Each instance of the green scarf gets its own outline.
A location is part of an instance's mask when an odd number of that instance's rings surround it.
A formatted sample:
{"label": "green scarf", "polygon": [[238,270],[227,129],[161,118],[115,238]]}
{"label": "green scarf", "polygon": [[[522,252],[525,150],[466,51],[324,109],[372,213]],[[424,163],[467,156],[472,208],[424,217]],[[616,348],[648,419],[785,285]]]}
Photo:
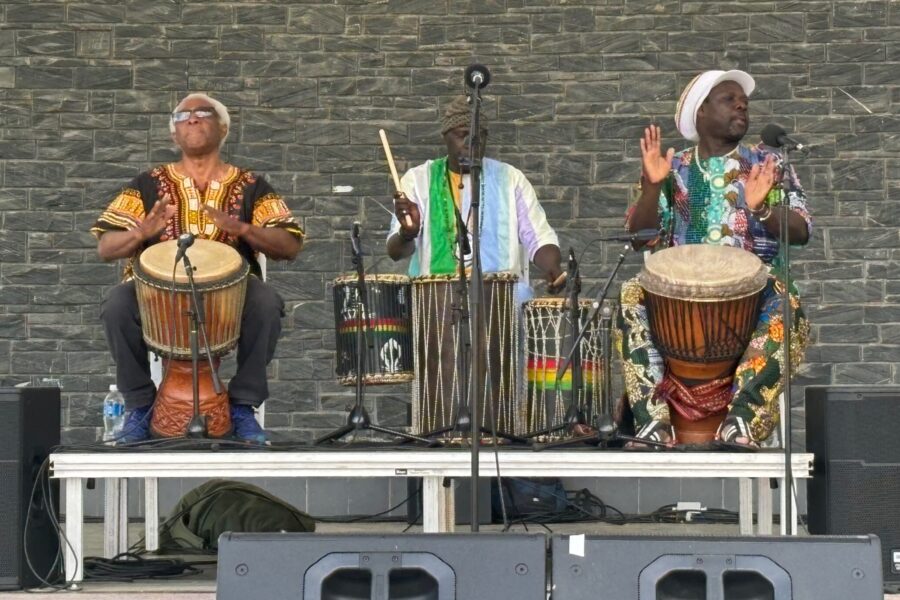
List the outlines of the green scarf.
{"label": "green scarf", "polygon": [[448,181],[447,168],[447,158],[443,157],[432,162],[429,173],[429,229],[431,256],[429,273],[436,275],[453,274],[457,271],[457,260],[454,252],[456,233],[456,222],[452,208],[454,202]]}

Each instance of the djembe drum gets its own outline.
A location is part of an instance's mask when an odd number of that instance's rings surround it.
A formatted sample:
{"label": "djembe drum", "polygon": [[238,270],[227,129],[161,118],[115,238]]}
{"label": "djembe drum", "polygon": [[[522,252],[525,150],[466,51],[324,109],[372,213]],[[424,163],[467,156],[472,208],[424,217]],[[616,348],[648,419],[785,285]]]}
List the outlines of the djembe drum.
{"label": "djembe drum", "polygon": [[[702,443],[712,440],[727,411],[730,400],[730,386],[736,367],[750,340],[757,321],[762,292],[767,282],[768,272],[761,260],[752,253],[736,247],[700,244],[671,247],[648,256],[638,278],[644,290],[652,340],[665,360],[667,371],[662,387],[672,386],[678,393],[667,394],[676,439],[683,443]],[[675,395],[682,401],[672,401]]]}
{"label": "djembe drum", "polygon": [[[413,432],[421,435],[454,428],[460,395],[466,383],[460,370],[461,334],[453,324],[453,307],[458,301],[456,290],[457,280],[456,275],[439,275],[412,278],[414,367],[415,377],[413,387]],[[483,278],[484,304],[482,308],[487,335],[485,342],[485,370],[490,386],[476,385],[477,395],[482,401],[479,405],[480,425],[488,431],[492,430],[492,418],[498,432],[525,433],[527,429],[523,412],[517,408],[515,383],[518,370],[518,325],[516,314],[515,288],[517,276],[510,273],[486,273]]]}
{"label": "djembe drum", "polygon": [[[173,437],[184,435],[193,414],[193,386],[190,338],[191,322],[189,315],[191,304],[190,284],[182,262],[174,263],[178,247],[175,239],[153,245],[142,252],[134,268],[135,283],[144,340],[150,348],[164,359],[164,377],[154,403],[150,427],[154,436]],[[232,247],[215,241],[197,239],[186,252],[194,268],[194,280],[199,300],[203,304],[208,345],[216,367],[220,358],[236,346],[239,336],[249,268],[247,261]],[[221,438],[231,432],[231,422],[227,391],[215,394],[209,362],[205,357],[202,335],[199,340],[202,355],[199,362],[200,414],[206,414],[209,435]]]}
{"label": "djembe drum", "polygon": [[[579,301],[578,324],[569,324],[565,299],[548,297],[531,299],[523,305],[522,318],[524,322],[526,386],[525,395],[525,415],[528,431],[533,432],[563,427],[568,406],[565,395],[572,392],[572,368],[568,369],[557,385],[557,371],[568,354],[565,337],[574,330],[576,335],[587,318],[592,305],[592,301],[584,299]],[[591,423],[593,417],[600,413],[602,366],[602,335],[599,323],[595,319],[579,344],[581,359],[583,389],[578,397],[573,399],[577,406],[584,410],[586,422]]]}
{"label": "djembe drum", "polygon": [[366,340],[362,349],[366,375],[362,381],[367,385],[391,384],[411,381],[413,377],[413,362],[411,320],[411,294],[409,276],[386,274],[371,274],[365,276],[366,294],[368,306],[367,323],[362,319],[358,302],[357,275],[340,276],[334,280],[333,294],[336,337],[336,373],[342,385],[355,385],[357,377],[357,330],[363,325]]}

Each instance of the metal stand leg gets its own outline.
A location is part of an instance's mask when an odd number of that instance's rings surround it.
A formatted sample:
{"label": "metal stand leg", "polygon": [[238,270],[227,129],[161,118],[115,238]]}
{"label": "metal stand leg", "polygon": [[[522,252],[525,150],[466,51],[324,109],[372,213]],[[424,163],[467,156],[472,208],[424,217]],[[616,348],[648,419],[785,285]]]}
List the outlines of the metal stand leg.
{"label": "metal stand leg", "polygon": [[66,518],[65,523],[65,535],[69,542],[65,546],[65,575],[67,581],[80,582],[83,578],[83,499],[82,478],[67,478],[63,480],[64,484]]}

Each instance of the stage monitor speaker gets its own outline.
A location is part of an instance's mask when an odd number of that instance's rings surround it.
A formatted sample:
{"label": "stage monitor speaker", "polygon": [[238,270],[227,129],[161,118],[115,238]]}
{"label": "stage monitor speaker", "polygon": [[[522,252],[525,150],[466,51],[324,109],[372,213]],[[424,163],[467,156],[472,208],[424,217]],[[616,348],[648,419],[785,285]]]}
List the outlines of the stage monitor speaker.
{"label": "stage monitor speaker", "polygon": [[[42,388],[0,388],[0,589],[7,590],[34,587],[40,583],[29,569],[25,555],[24,539],[26,519],[31,506],[27,543],[28,557],[37,573],[47,578],[59,550],[57,532],[44,508],[42,491],[39,486],[32,503],[31,494],[40,468],[52,448],[60,443],[60,391],[58,387]],[[51,481],[51,503],[58,512],[58,485]]]}
{"label": "stage monitor speaker", "polygon": [[544,535],[436,534],[374,535],[336,535],[287,533],[265,534],[226,534],[219,538],[217,600],[244,600],[248,598],[263,598],[270,600],[544,600],[546,596],[546,540]]}
{"label": "stage monitor speaker", "polygon": [[880,537],[885,585],[890,590],[900,589],[900,438],[897,432],[900,424],[900,386],[887,387],[853,386],[817,386],[806,388],[806,411],[807,449],[815,455],[813,477],[808,484],[808,520],[810,533],[819,534],[850,535],[876,534]]}
{"label": "stage monitor speaker", "polygon": [[882,600],[882,589],[878,539],[873,536],[847,537],[811,537],[697,538],[664,536],[654,537],[586,537],[554,536],[551,543],[553,600]]}

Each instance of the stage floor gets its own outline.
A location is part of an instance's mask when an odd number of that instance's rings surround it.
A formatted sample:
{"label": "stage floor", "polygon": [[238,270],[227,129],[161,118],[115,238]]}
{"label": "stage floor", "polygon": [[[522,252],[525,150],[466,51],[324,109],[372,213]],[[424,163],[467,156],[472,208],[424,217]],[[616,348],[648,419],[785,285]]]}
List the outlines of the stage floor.
{"label": "stage floor", "polygon": [[[80,585],[78,595],[83,598],[98,598],[108,600],[215,600],[216,578],[216,565],[197,567],[204,571],[199,575],[167,581],[140,581],[131,583],[83,581]],[[664,535],[710,536],[739,536],[738,524],[630,524],[618,526],[605,523],[567,523],[563,524],[547,524],[553,534]],[[317,533],[401,533],[408,525],[402,522],[359,523],[321,523],[317,524]],[[85,556],[100,556],[103,550],[103,523],[86,523],[84,527]],[[62,597],[59,592],[0,592],[0,597],[4,600],[24,599],[35,600],[58,600]],[[129,528],[129,541],[137,541],[143,534],[143,523],[130,523]],[[480,532],[501,532],[503,525],[481,525]],[[528,525],[527,533],[551,532],[539,525]],[[188,561],[207,561],[215,558],[194,555],[181,557]],[[510,530],[516,533],[526,533],[525,526],[517,525]],[[900,594],[885,594],[885,600],[900,600]],[[422,532],[421,524],[409,529],[408,533]],[[467,525],[457,525],[457,531],[463,533],[469,530]]]}

